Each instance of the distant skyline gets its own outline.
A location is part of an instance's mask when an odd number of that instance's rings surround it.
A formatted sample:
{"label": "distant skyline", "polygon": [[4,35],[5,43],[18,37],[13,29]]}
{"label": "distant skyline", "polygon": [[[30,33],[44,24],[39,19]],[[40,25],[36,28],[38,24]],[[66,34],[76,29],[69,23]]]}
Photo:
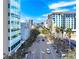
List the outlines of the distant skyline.
{"label": "distant skyline", "polygon": [[41,22],[47,19],[47,15],[53,12],[76,12],[76,0],[21,0],[21,14],[22,14],[30,18],[33,18],[34,22]]}

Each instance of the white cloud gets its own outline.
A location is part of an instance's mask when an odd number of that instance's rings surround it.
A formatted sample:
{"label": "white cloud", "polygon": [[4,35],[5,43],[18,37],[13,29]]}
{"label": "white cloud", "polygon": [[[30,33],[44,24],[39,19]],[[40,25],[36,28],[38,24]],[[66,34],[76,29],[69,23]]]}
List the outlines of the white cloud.
{"label": "white cloud", "polygon": [[41,21],[47,20],[48,14],[52,14],[51,13],[48,13],[44,14],[39,17],[35,17],[33,18],[39,21],[43,20]]}
{"label": "white cloud", "polygon": [[65,12],[70,10],[68,9],[56,9],[51,12]]}
{"label": "white cloud", "polygon": [[41,17],[43,16],[36,18],[39,22],[40,21],[42,20],[43,21],[47,19],[47,17]]}
{"label": "white cloud", "polygon": [[48,14],[52,14],[50,13],[45,13],[47,14],[43,14],[42,16],[46,16],[47,18]]}
{"label": "white cloud", "polygon": [[37,19],[39,21],[43,19],[40,17],[35,19]]}
{"label": "white cloud", "polygon": [[50,9],[54,9],[62,7],[68,6],[76,4],[76,1],[68,2],[66,2],[62,1],[62,2],[50,4],[49,7]]}
{"label": "white cloud", "polygon": [[48,14],[44,14],[41,16],[48,16]]}

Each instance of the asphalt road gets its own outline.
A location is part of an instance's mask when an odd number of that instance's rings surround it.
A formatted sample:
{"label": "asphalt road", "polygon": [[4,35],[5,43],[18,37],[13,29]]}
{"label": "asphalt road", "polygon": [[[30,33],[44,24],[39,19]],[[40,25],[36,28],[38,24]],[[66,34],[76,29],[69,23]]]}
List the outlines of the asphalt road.
{"label": "asphalt road", "polygon": [[[33,44],[33,45],[28,49],[32,52],[28,53],[27,58],[24,59],[60,59],[60,58],[57,54],[53,48],[52,46],[51,48],[51,45],[46,43],[48,42],[47,39],[42,36],[38,36],[36,40]],[[46,49],[49,48],[51,52],[50,54],[47,54]],[[45,41],[42,41],[43,38]]]}

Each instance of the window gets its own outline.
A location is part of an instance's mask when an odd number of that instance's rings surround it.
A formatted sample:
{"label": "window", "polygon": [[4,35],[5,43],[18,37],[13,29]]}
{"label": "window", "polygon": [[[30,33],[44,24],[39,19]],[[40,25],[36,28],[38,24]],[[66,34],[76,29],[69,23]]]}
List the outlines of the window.
{"label": "window", "polygon": [[52,17],[55,17],[55,14],[53,14]]}
{"label": "window", "polygon": [[15,38],[19,35],[15,34],[17,35],[13,35],[12,38]]}
{"label": "window", "polygon": [[16,28],[10,30],[13,31],[11,32],[21,30],[19,28],[15,29]]}
{"label": "window", "polygon": [[12,25],[14,22],[15,21],[11,21]]}
{"label": "window", "polygon": [[11,45],[11,50],[12,50],[20,43],[20,39],[19,41],[12,46]]}
{"label": "window", "polygon": [[8,21],[8,24],[10,24],[10,21]]}
{"label": "window", "polygon": [[8,40],[10,40],[10,37],[8,37]]}
{"label": "window", "polygon": [[11,13],[11,16],[16,18],[20,19],[20,16],[13,13]]}
{"label": "window", "polygon": [[76,19],[74,22],[74,29],[76,29]]}
{"label": "window", "polygon": [[8,16],[10,16],[10,13],[8,11]]}
{"label": "window", "polygon": [[10,51],[10,47],[8,47],[8,51]]}
{"label": "window", "polygon": [[20,35],[19,33],[17,34],[12,36],[12,38],[15,38]]}
{"label": "window", "polygon": [[11,9],[17,9],[17,7],[15,6],[11,6]]}
{"label": "window", "polygon": [[14,13],[11,13],[11,16],[14,17]]}
{"label": "window", "polygon": [[8,8],[10,8],[10,4],[8,2]]}
{"label": "window", "polygon": [[10,32],[10,29],[8,29],[8,32]]}

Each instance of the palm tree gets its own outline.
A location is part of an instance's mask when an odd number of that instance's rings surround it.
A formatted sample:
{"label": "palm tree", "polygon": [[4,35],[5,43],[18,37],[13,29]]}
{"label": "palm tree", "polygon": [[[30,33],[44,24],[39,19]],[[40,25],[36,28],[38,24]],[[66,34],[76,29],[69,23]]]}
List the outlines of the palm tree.
{"label": "palm tree", "polygon": [[[57,51],[56,52],[59,52],[59,48],[60,48],[60,41],[58,36],[59,36],[59,33],[60,33],[60,28],[59,27],[56,27],[55,31],[56,30],[56,32],[57,34],[56,34],[57,37],[56,37],[56,40],[54,42],[57,45]],[[57,36],[58,35],[58,36]]]}
{"label": "palm tree", "polygon": [[60,32],[60,28],[59,27],[55,27],[57,28],[55,29],[58,34]]}
{"label": "palm tree", "polygon": [[60,30],[62,34],[62,40],[63,38],[64,28],[65,27],[61,26]]}
{"label": "palm tree", "polygon": [[[72,30],[72,28],[67,28],[66,32],[69,38],[69,45],[70,45],[70,41]],[[70,46],[68,47],[70,48]]]}
{"label": "palm tree", "polygon": [[71,38],[72,28],[67,28],[66,33],[67,33],[69,38]]}

